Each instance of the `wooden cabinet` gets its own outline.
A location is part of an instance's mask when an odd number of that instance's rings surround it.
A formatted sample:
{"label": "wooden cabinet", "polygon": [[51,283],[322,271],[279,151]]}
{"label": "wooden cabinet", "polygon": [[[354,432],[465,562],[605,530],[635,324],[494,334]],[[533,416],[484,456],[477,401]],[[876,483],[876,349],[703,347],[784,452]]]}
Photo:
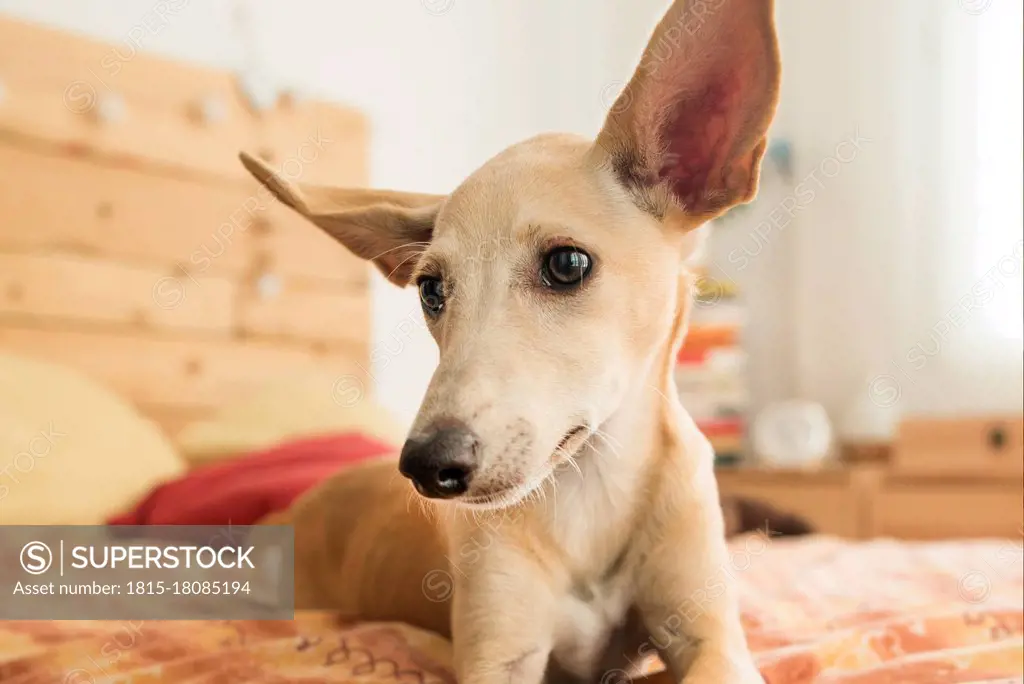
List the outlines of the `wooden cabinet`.
{"label": "wooden cabinet", "polygon": [[994,537],[1020,539],[1024,534],[1024,456],[1021,451],[1022,419],[1013,415],[956,419],[907,420],[900,427],[888,464],[853,464],[808,471],[749,468],[720,470],[718,478],[722,494],[757,498],[808,519],[818,532],[853,538],[889,537],[901,539],[933,539]]}

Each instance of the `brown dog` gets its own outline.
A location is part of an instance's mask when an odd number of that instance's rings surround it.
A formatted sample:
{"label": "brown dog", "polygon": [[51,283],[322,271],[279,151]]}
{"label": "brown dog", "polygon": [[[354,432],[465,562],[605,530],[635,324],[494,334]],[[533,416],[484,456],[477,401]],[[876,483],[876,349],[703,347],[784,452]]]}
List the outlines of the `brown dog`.
{"label": "brown dog", "polygon": [[298,606],[331,607],[353,618],[403,620],[452,635],[459,682],[611,681],[649,653],[659,652],[673,680],[704,684],[761,682],[747,647],[727,566],[728,557],[710,446],[678,400],[671,370],[686,329],[691,285],[681,266],[693,246],[692,229],[755,196],[767,129],[776,106],[780,74],[771,0],[676,0],[656,30],[636,72],[612,108],[595,142],[567,135],[543,135],[513,146],[486,163],[447,197],[294,185],[245,154],[245,166],[278,197],[400,285],[416,283],[441,358],[398,464],[378,461],[350,469],[302,499],[288,515],[296,530]]}

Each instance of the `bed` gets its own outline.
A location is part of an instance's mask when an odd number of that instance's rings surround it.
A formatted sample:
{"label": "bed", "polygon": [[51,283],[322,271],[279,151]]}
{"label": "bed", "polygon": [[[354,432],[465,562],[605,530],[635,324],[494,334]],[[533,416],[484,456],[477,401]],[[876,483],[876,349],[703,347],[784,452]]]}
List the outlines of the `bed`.
{"label": "bed", "polygon": [[[358,184],[366,183],[367,133],[362,115],[340,106],[283,99],[269,110],[253,109],[227,74],[138,55],[113,74],[98,72],[113,48],[80,37],[0,19],[0,62],[5,68],[6,103],[0,110],[0,317],[0,453],[14,456],[0,463],[0,523],[98,523],[109,519],[158,484],[201,465],[304,435],[348,430],[396,441],[402,430],[373,409],[370,393],[368,268],[279,208],[248,209],[256,191],[233,157],[243,147],[281,164],[304,151],[303,179]],[[921,544],[884,540],[856,542],[821,536],[790,540],[753,536],[736,539],[729,569],[741,585],[747,633],[768,684],[807,682],[1024,682],[1021,541],[987,540]],[[147,682],[452,682],[450,645],[440,637],[398,624],[341,624],[329,613],[299,613],[293,621],[125,622],[0,622],[0,682],[6,684]]]}
{"label": "bed", "polygon": [[[830,682],[849,684],[932,684],[974,682],[1020,682],[1024,677],[1024,628],[1021,547],[1013,542],[994,540],[915,544],[891,541],[847,542],[826,536],[787,540],[751,536],[733,540],[733,572],[742,587],[745,626],[767,684]],[[377,682],[453,683],[450,645],[439,637],[399,624],[340,624],[329,613],[301,613],[289,622],[0,622],[0,683],[59,682],[74,684],[117,682],[286,682],[351,684]]]}

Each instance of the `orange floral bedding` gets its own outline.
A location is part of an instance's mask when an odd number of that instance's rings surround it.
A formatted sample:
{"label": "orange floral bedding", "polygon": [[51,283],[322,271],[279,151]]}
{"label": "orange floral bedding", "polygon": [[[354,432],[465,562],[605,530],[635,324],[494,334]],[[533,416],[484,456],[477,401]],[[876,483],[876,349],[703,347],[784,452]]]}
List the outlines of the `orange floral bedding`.
{"label": "orange floral bedding", "polygon": [[[770,539],[757,535],[734,540],[731,563],[721,571],[735,577],[741,587],[744,619],[752,648],[767,684],[822,682],[849,684],[932,684],[974,682],[1024,682],[1024,552],[1018,540],[914,544],[885,541],[854,543],[825,538]],[[453,683],[447,641],[400,624],[339,624],[325,613],[302,613],[291,622],[0,622],[0,682],[7,684],[217,683]]]}

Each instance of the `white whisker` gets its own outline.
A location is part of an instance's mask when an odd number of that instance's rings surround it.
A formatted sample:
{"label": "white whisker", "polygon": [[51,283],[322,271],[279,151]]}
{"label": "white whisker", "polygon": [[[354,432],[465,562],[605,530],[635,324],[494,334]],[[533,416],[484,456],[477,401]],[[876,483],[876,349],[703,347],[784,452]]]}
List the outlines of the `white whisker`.
{"label": "white whisker", "polygon": [[[603,445],[607,447],[615,456],[618,460],[622,459],[621,455],[616,447],[612,442],[619,442],[614,437],[603,431],[597,428],[593,429],[593,435],[601,439]],[[604,455],[592,441],[590,444],[592,450],[603,457]]]}
{"label": "white whisker", "polygon": [[[385,255],[395,251],[401,250],[408,247],[417,246],[429,247],[430,243],[429,242],[416,241],[412,242],[401,244],[384,251],[371,258],[370,260],[375,260]],[[427,249],[422,249],[415,253],[419,254],[424,253]]]}
{"label": "white whisker", "polygon": [[414,252],[404,259],[393,269],[389,273],[387,277],[390,279],[403,265],[411,259],[421,256],[423,252]]}
{"label": "white whisker", "polygon": [[653,390],[658,394],[661,399],[667,403],[671,403],[671,399],[658,387],[652,384],[647,384],[646,387]]}

